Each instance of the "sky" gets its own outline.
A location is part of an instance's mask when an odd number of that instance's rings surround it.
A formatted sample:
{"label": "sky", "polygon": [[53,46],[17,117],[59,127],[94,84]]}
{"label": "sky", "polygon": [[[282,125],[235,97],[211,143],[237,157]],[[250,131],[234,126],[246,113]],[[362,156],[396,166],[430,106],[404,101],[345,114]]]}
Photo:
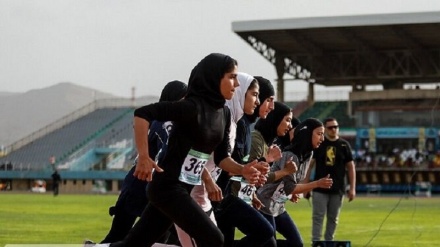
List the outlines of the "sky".
{"label": "sky", "polygon": [[[271,1],[261,0],[125,0],[0,0],[0,92],[21,92],[48,87],[63,82],[69,82],[122,97],[131,97],[133,87],[136,97],[150,95],[159,95],[166,82],[173,80],[181,80],[187,82],[191,69],[204,57],[213,51],[227,54],[238,60],[240,71],[255,75],[261,75],[271,80],[276,78],[275,68],[256,51],[232,31],[232,21],[309,17],[433,11],[440,10],[440,1],[434,0],[278,0]],[[286,82],[286,91],[307,91],[307,85],[304,81]]]}

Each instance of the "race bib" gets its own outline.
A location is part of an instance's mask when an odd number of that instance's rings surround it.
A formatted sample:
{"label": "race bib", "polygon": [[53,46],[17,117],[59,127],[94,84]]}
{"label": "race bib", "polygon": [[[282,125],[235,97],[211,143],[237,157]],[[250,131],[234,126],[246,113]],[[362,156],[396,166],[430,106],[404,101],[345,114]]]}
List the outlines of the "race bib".
{"label": "race bib", "polygon": [[185,183],[193,185],[201,185],[201,175],[204,168],[206,164],[210,157],[210,154],[207,154],[200,152],[191,149],[186,157],[182,166],[181,171],[179,176],[179,180]]}
{"label": "race bib", "polygon": [[284,211],[285,203],[288,199],[289,201],[292,196],[293,195],[286,195],[285,191],[284,190],[284,182],[281,182],[278,186],[276,190],[274,192],[271,198],[272,200],[270,204],[272,211],[280,212]]}
{"label": "race bib", "polygon": [[233,177],[230,179],[236,181],[240,182],[240,189],[238,193],[238,197],[247,203],[247,204],[252,205],[252,196],[256,189],[256,187],[252,185],[251,185],[244,179],[240,177]]}
{"label": "race bib", "polygon": [[211,172],[211,176],[215,182],[216,181],[217,181],[222,171],[222,169],[218,167],[215,167]]}
{"label": "race bib", "polygon": [[272,196],[271,199],[277,203],[279,203],[283,204],[287,201],[291,199],[292,195],[286,195],[285,191],[284,190],[284,182],[281,182],[277,187]]}

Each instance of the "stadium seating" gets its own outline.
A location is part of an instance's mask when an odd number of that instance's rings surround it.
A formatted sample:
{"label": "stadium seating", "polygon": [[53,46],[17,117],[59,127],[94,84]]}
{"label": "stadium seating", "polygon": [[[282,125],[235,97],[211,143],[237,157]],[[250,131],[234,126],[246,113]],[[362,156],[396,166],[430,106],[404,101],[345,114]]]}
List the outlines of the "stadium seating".
{"label": "stadium seating", "polygon": [[50,169],[49,158],[52,155],[56,157],[57,164],[66,161],[76,155],[82,155],[99,143],[103,144],[112,142],[116,142],[126,138],[132,138],[131,126],[133,108],[129,107],[121,108],[106,108],[98,109],[66,125],[61,128],[38,139],[21,148],[10,153],[6,156],[0,158],[0,164],[7,163],[11,163],[15,170],[19,168],[33,170]]}
{"label": "stadium seating", "polygon": [[299,117],[301,120],[312,117],[315,118],[320,119],[321,121],[328,117],[335,117],[338,121],[339,124],[345,128],[350,128],[355,127],[354,120],[348,115],[347,110],[347,101],[319,101],[321,102],[316,102],[310,107],[302,113]]}

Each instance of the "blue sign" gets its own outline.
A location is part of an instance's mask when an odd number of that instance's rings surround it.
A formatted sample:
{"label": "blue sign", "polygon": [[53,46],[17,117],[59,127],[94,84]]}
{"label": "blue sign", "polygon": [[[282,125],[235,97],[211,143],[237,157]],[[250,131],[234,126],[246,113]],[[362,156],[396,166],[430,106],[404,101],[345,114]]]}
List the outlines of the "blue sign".
{"label": "blue sign", "polygon": [[[375,137],[380,139],[381,138],[390,138],[388,139],[397,138],[419,138],[420,136],[420,129],[422,128],[375,128]],[[436,138],[437,136],[437,130],[434,128],[426,128],[424,134],[426,138]],[[371,129],[365,128],[360,128],[357,133],[359,138],[369,138],[369,130]]]}

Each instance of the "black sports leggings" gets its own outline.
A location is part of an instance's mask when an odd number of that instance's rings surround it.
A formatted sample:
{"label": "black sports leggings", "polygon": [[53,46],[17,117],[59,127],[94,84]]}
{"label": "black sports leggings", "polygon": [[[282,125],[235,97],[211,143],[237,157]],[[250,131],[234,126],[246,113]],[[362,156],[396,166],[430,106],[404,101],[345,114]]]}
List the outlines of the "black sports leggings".
{"label": "black sports leggings", "polygon": [[148,184],[148,195],[150,202],[143,212],[139,220],[130,231],[126,238],[122,241],[109,245],[113,247],[127,246],[134,247],[143,247],[153,245],[167,230],[174,222],[186,232],[195,239],[198,247],[222,247],[224,240],[221,232],[196,202],[191,198],[190,193],[192,187],[180,182],[172,182],[160,180],[154,180]]}

